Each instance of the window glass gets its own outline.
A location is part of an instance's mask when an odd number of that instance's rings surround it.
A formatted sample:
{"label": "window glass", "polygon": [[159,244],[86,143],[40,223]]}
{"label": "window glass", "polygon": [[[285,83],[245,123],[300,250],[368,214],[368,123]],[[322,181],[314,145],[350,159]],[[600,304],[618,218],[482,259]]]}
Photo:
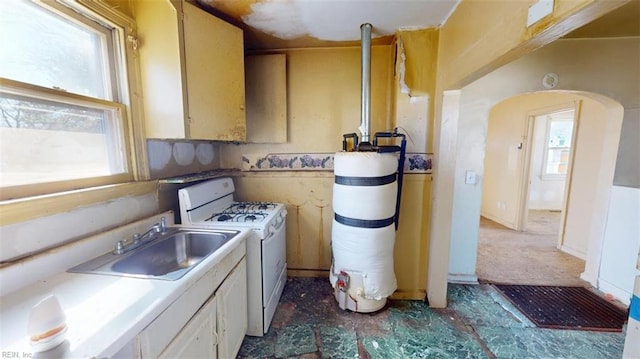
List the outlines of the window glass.
{"label": "window glass", "polygon": [[562,177],[566,175],[568,171],[568,166],[570,158],[573,128],[574,124],[573,118],[574,114],[574,109],[564,111],[551,114],[547,116],[547,125],[546,150],[543,177],[549,178]]}
{"label": "window glass", "polygon": [[123,29],[109,23],[97,14],[76,4],[72,10],[59,2],[34,2],[22,0],[0,0],[0,109],[0,200],[119,182],[133,179],[130,161],[125,105],[115,101],[127,97],[126,76],[126,69],[121,67],[126,61],[123,46],[116,46],[123,36]]}
{"label": "window glass", "polygon": [[5,93],[0,93],[0,110],[2,122],[0,126],[0,157],[2,166],[0,181],[3,187],[114,175],[125,172],[127,168],[124,158],[125,150],[123,140],[119,138],[118,109],[98,108],[91,105],[75,105]]}
{"label": "window glass", "polygon": [[106,52],[108,48],[108,30],[97,24],[92,27],[80,21],[73,21],[60,14],[28,1],[20,0],[1,0],[0,9],[0,65],[0,77],[11,79],[41,86],[108,100],[112,99],[109,71],[109,58]]}
{"label": "window glass", "polygon": [[548,149],[548,157],[546,169],[546,174],[555,174],[566,175],[567,173],[570,149]]}
{"label": "window glass", "polygon": [[569,120],[551,120],[549,130],[548,147],[553,148],[570,148],[571,144],[573,124],[573,121]]}

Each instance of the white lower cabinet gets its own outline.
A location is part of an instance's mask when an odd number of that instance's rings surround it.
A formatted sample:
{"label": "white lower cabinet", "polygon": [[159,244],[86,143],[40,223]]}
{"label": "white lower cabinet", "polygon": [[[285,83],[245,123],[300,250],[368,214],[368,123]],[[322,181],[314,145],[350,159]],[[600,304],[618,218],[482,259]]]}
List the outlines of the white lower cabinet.
{"label": "white lower cabinet", "polygon": [[227,270],[228,275],[224,278],[224,272],[213,270],[210,276],[206,276],[188,290],[137,336],[138,355],[132,356],[142,358],[235,358],[246,333],[247,327],[247,300],[246,259],[243,251],[241,259],[234,268],[231,264]]}
{"label": "white lower cabinet", "polygon": [[247,314],[247,291],[246,268],[246,259],[243,260],[228,277],[218,290],[216,294],[218,309],[217,323],[218,325],[218,358],[235,358],[239,350],[247,330],[248,325]]}
{"label": "white lower cabinet", "polygon": [[159,358],[173,359],[176,358],[217,358],[217,346],[218,342],[217,337],[216,323],[217,309],[217,299],[214,295],[198,312],[187,324],[161,354]]}

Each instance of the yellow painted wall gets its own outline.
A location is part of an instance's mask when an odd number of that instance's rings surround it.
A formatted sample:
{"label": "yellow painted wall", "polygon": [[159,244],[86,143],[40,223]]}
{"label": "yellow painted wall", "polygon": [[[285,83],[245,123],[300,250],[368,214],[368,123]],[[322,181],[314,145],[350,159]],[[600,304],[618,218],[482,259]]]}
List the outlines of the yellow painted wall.
{"label": "yellow painted wall", "polygon": [[[334,178],[333,172],[245,172],[233,177],[236,188],[236,199],[247,200],[275,201],[285,203],[287,210],[287,261],[290,275],[327,277],[331,264],[331,231],[334,214],[332,207],[332,193]],[[428,208],[423,208],[423,196],[429,196],[431,175],[412,174],[405,176],[404,187],[401,203],[400,227],[397,232],[394,256],[394,262],[398,288],[392,297],[399,299],[424,299],[426,291],[426,274],[429,221]]]}
{"label": "yellow painted wall", "polygon": [[115,9],[131,17],[133,17],[133,9],[132,0],[104,0],[104,1]]}
{"label": "yellow painted wall", "polygon": [[328,272],[323,273],[318,271],[328,271],[331,263],[331,251],[330,247],[331,227],[334,213],[332,209],[332,188],[334,179],[332,172],[309,173],[305,172],[265,172],[242,174],[233,178],[236,189],[236,199],[256,201],[272,201],[285,203],[287,208],[287,261],[290,274],[301,276],[328,275]]}
{"label": "yellow painted wall", "polygon": [[434,103],[436,85],[438,40],[439,33],[438,29],[423,29],[412,31],[397,31],[396,62],[394,76],[395,81],[394,114],[394,127],[399,126],[411,139],[408,143],[408,151],[433,153],[432,131],[433,133]]}
{"label": "yellow painted wall", "polygon": [[500,66],[512,61],[595,19],[605,13],[620,6],[630,0],[609,0],[605,1],[587,0],[555,0],[553,13],[527,28],[526,23],[528,8],[535,1],[473,1],[465,0],[460,3],[441,30],[439,54],[439,78],[443,89],[454,89],[459,88],[477,79]]}
{"label": "yellow painted wall", "polygon": [[431,175],[417,174],[404,175],[403,189],[398,230],[396,234],[394,257],[394,264],[398,288],[391,298],[396,299],[409,299],[424,300],[426,295],[428,250],[429,241],[430,217]]}
{"label": "yellow painted wall", "polygon": [[[221,149],[221,168],[240,168],[242,154],[249,154],[323,152],[335,152],[342,148],[342,135],[346,133],[357,132],[360,121],[360,47],[346,48],[303,49],[282,51],[286,55],[287,79],[287,144],[259,144],[223,145]],[[372,46],[371,81],[371,133],[387,130],[391,126],[390,101],[390,84],[392,80],[392,69],[391,46]]]}
{"label": "yellow painted wall", "polygon": [[[293,153],[334,153],[341,150],[343,133],[357,132],[360,121],[360,48],[305,49],[284,51],[287,57],[288,142],[283,144],[221,144],[221,168],[241,168],[242,154]],[[287,207],[287,257],[290,275],[327,277],[331,262],[331,228],[333,220],[332,199],[334,177],[333,172],[278,171],[274,172],[243,172],[234,177],[238,200],[265,200],[283,202]],[[422,199],[430,190],[430,175],[413,174],[406,175],[401,212],[401,225],[397,237],[395,256],[398,290],[394,297],[424,299],[425,295],[429,216]],[[371,133],[390,129],[393,121],[393,46],[373,46],[372,51],[372,120]]]}
{"label": "yellow painted wall", "polygon": [[402,42],[406,58],[405,62],[406,66],[405,82],[411,90],[410,94],[414,96],[434,94],[436,79],[438,41],[439,31],[436,29],[422,29],[411,31],[399,31],[395,34]]}

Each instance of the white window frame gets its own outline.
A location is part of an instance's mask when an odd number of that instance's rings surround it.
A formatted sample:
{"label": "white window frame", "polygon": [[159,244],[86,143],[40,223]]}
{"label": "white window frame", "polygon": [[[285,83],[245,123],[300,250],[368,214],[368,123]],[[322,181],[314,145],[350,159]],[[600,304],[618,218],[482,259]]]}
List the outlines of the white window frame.
{"label": "white window frame", "polygon": [[70,16],[80,18],[75,21],[86,22],[87,18],[106,26],[117,34],[111,42],[114,51],[109,51],[115,71],[111,71],[110,86],[117,86],[113,101],[108,101],[70,93],[56,89],[51,89],[2,78],[0,78],[0,84],[5,91],[34,97],[75,104],[84,104],[93,107],[115,109],[119,114],[119,121],[115,125],[119,127],[121,139],[125,153],[127,172],[110,176],[20,186],[6,187],[0,191],[0,201],[11,199],[26,199],[41,195],[47,195],[79,189],[85,190],[94,187],[128,182],[148,178],[148,170],[146,164],[146,149],[140,109],[141,105],[139,97],[130,95],[140,93],[139,66],[137,60],[137,45],[135,33],[135,21],[99,0],[33,0],[48,8]]}
{"label": "white window frame", "polygon": [[[569,170],[568,167],[567,172],[563,174],[551,173],[547,172],[549,157],[549,149],[569,149],[569,158],[567,162],[567,167],[570,166],[571,156],[571,152],[573,149],[573,140],[575,129],[575,110],[574,112],[574,118],[553,118],[553,114],[549,114],[549,117],[546,122],[545,138],[544,145],[541,175],[542,180],[565,180]],[[564,122],[573,122],[572,133],[572,140],[570,142],[568,147],[549,147],[549,137],[551,134],[551,124],[554,122]],[[565,112],[573,109],[565,109],[567,110],[557,111],[553,113]]]}

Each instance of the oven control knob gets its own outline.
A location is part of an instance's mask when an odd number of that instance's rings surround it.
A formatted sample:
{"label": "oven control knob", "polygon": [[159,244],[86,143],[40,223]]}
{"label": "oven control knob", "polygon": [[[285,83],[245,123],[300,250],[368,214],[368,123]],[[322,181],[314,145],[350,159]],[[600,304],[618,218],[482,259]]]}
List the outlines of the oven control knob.
{"label": "oven control knob", "polygon": [[279,216],[278,216],[275,221],[276,221],[276,224],[280,224],[283,220],[283,218]]}
{"label": "oven control knob", "polygon": [[270,226],[269,224],[268,234],[272,234],[276,232],[276,228],[275,225],[271,224]]}

